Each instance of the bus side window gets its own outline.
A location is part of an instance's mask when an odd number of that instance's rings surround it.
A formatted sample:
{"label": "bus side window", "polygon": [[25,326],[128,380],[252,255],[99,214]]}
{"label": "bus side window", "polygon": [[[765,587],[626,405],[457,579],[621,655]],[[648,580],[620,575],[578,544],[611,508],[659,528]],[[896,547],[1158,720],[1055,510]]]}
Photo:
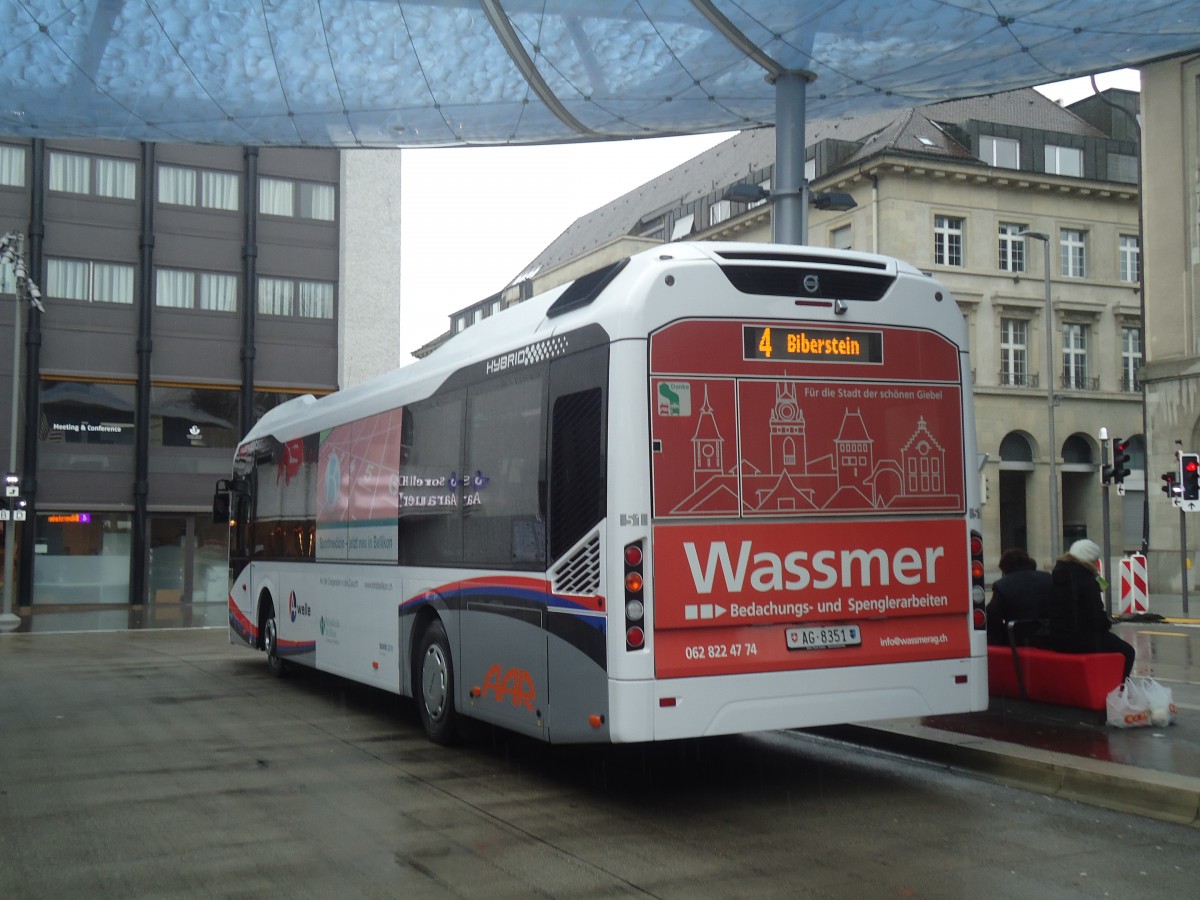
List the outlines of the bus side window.
{"label": "bus side window", "polygon": [[506,378],[497,379],[469,387],[467,451],[462,498],[464,559],[466,563],[503,567],[541,566],[545,560],[545,523],[539,504],[539,486],[545,443],[545,366],[538,366]]}
{"label": "bus side window", "polygon": [[448,485],[449,475],[462,471],[461,457],[464,405],[464,393],[459,391],[447,395],[437,396],[405,407],[403,411],[399,507],[399,562],[403,565],[454,565],[462,562],[462,522],[459,507],[451,504],[461,494]]}

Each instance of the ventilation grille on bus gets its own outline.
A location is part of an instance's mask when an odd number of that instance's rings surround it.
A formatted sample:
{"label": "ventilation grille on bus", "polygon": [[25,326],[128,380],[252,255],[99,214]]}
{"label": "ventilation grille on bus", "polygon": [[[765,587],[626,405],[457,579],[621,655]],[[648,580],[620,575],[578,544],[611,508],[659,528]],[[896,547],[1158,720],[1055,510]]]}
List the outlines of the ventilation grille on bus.
{"label": "ventilation grille on bus", "polygon": [[878,260],[836,256],[817,252],[787,251],[737,251],[731,250],[716,253],[720,258],[732,261],[777,262],[830,265],[844,267],[854,267],[875,270],[887,270],[888,263]]}
{"label": "ventilation grille on bus", "polygon": [[552,446],[550,476],[550,553],[553,560],[567,554],[604,516],[604,471],[605,467],[603,409],[603,390],[597,387],[561,396],[554,401],[552,413]]}
{"label": "ventilation grille on bus", "polygon": [[558,594],[593,595],[599,594],[601,588],[600,541],[599,533],[595,532],[572,553],[552,570],[552,591]]}
{"label": "ventilation grille on bus", "polygon": [[791,297],[806,299],[877,301],[885,295],[895,280],[893,275],[875,272],[851,271],[804,266],[739,265],[721,265],[721,270],[737,290],[748,294]]}

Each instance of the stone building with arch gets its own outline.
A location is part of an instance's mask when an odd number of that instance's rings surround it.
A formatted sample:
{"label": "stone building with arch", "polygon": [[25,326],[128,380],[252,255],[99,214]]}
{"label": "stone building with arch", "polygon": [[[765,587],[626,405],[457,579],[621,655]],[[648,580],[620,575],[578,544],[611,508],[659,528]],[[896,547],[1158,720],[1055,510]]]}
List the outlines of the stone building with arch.
{"label": "stone building with arch", "polygon": [[1176,451],[1200,452],[1200,55],[1193,54],[1148,65],[1141,70],[1144,99],[1144,133],[1155,137],[1144,141],[1145,232],[1150,254],[1146,274],[1147,365],[1145,370],[1148,453],[1151,488],[1151,548],[1149,574],[1152,591],[1181,592],[1186,575],[1190,592],[1200,591],[1200,516],[1176,509],[1160,491],[1162,474],[1177,469]]}
{"label": "stone building with arch", "polygon": [[[1142,441],[1142,397],[1139,378],[1142,338],[1138,180],[1137,94],[1116,89],[1065,108],[1030,89],[855,117],[806,123],[806,174],[811,192],[851,193],[857,205],[846,212],[812,207],[807,238],[812,245],[876,252],[905,259],[939,278],[955,295],[969,328],[984,502],[982,510],[987,563],[994,575],[1001,550],[1021,544],[1046,568],[1051,565],[1049,468],[1055,459],[1062,524],[1059,547],[1083,535],[1103,543],[1100,433]],[[675,240],[771,240],[771,203],[738,203],[725,197],[731,184],[772,185],[775,145],[771,128],[741,133],[577,221],[535,258],[506,289],[450,316],[452,329],[417,355],[495,311],[654,244]],[[1145,473],[1135,464],[1123,496],[1109,489],[1113,557],[1141,548]],[[1044,247],[1026,234],[1034,231],[1049,236],[1051,311],[1046,320]],[[1052,379],[1057,447],[1048,445],[1048,379]],[[1052,360],[1045,355],[1046,327],[1051,328]]]}

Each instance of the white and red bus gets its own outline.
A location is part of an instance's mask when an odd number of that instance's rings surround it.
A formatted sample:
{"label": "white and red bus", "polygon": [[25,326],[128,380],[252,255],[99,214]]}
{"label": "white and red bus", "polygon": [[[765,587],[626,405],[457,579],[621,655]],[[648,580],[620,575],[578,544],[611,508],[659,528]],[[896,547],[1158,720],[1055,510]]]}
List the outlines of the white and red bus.
{"label": "white and red bus", "polygon": [[218,483],[218,515],[231,515],[230,639],[263,650],[273,671],[298,663],[414,698],[425,728],[435,742],[452,738],[457,716],[469,716],[552,742],[635,742],[986,709],[987,700],[979,503],[966,327],[952,298],[937,281],[891,258],[814,248],[689,242],[645,252],[481,321],[414,365],[320,399],[300,397],[266,414],[236,449],[233,476]]}

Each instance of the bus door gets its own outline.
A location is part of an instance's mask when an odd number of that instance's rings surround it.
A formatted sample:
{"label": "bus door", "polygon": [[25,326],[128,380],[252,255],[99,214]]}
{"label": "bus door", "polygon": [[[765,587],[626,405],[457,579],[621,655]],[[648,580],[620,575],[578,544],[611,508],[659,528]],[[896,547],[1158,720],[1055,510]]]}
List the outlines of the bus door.
{"label": "bus door", "polygon": [[455,494],[462,514],[462,561],[479,574],[463,580],[456,591],[462,617],[460,666],[474,714],[514,730],[543,736],[546,699],[546,619],[549,594],[545,577],[546,546],[544,513],[542,507],[542,477],[545,446],[545,395],[547,368],[543,363],[497,374],[467,388],[463,464],[456,476]]}

